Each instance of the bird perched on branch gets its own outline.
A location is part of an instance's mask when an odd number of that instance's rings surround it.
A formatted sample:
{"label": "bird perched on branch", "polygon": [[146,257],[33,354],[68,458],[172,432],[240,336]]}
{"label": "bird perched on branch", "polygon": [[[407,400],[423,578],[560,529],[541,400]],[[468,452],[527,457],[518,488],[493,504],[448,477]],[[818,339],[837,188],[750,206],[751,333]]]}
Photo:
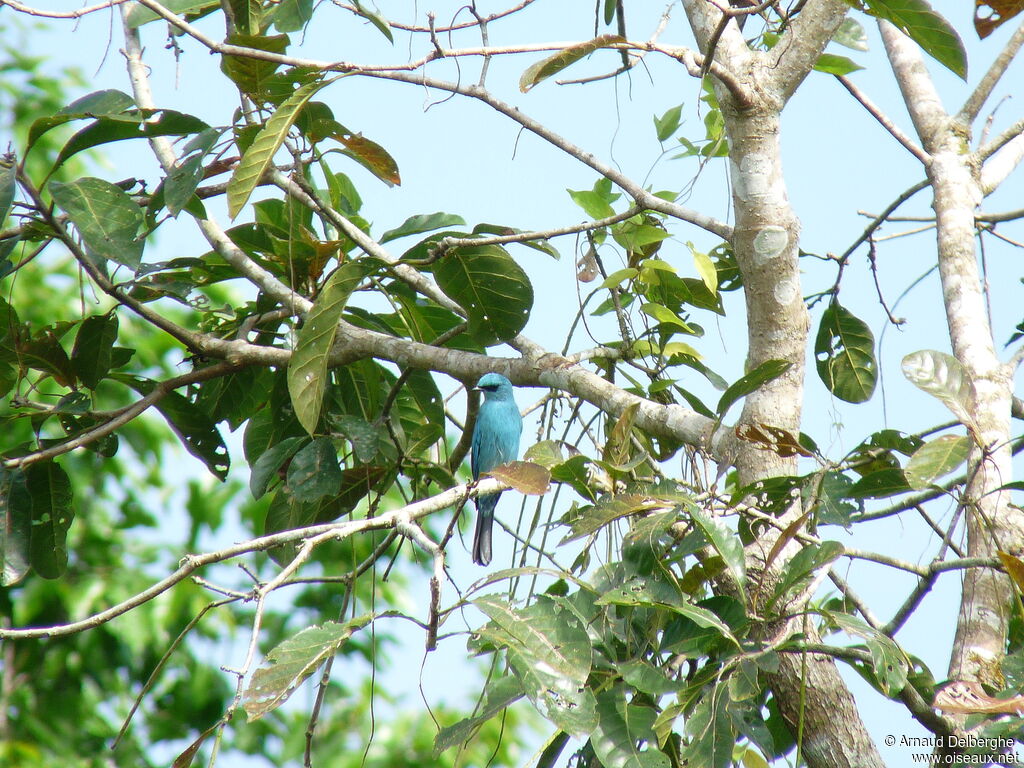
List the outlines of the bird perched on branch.
{"label": "bird perched on branch", "polygon": [[[479,479],[480,474],[517,458],[522,427],[522,419],[514,399],[513,388],[509,380],[498,373],[487,373],[480,379],[475,389],[483,392],[484,400],[479,409],[472,439],[471,467],[474,480]],[[489,564],[492,554],[492,530],[494,511],[501,493],[479,495],[476,501],[477,513],[472,552],[473,562],[482,565]]]}

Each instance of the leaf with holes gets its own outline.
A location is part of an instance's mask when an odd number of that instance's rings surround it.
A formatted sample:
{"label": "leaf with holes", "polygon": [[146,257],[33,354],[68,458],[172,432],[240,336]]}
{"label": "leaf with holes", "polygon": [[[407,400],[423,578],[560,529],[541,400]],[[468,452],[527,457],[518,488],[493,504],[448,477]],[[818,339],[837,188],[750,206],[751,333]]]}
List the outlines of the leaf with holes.
{"label": "leaf with holes", "polygon": [[282,103],[264,125],[246,151],[227,184],[228,211],[230,218],[234,219],[245,205],[271,163],[274,155],[281,145],[303,106],[322,88],[338,79],[337,77],[326,80],[307,84],[301,87]]}
{"label": "leaf with holes", "polygon": [[944,435],[922,445],[911,457],[904,469],[904,473],[910,486],[918,490],[927,488],[941,477],[958,468],[966,461],[973,443],[970,437],[959,435]]}
{"label": "leaf with holes", "polygon": [[[201,460],[212,474],[223,482],[226,478],[230,466],[230,457],[222,437],[216,425],[208,414],[193,402],[177,392],[170,391],[157,401],[155,405],[190,454]],[[111,374],[112,378],[131,387],[143,395],[148,395],[156,388],[157,382],[126,374]]]}
{"label": "leaf with holes", "polygon": [[88,249],[99,257],[111,260],[135,270],[140,264],[144,246],[144,238],[137,236],[144,223],[144,216],[140,207],[119,187],[98,178],[85,177],[69,183],[51,182],[48,187],[56,203],[68,216],[77,229]]}
{"label": "leaf with holes", "polygon": [[983,39],[1006,21],[1020,13],[1024,8],[1024,0],[976,0],[974,26],[979,38]]}
{"label": "leaf with holes", "polygon": [[268,652],[263,663],[256,671],[243,695],[243,706],[250,722],[256,720],[274,710],[288,699],[298,686],[328,659],[334,656],[355,631],[367,625],[373,618],[372,614],[366,614],[344,623],[330,622],[307,628],[284,641]]}
{"label": "leaf with holes", "polygon": [[435,264],[433,270],[436,281],[444,293],[466,310],[469,322],[468,334],[481,345],[490,346],[513,339],[527,323],[533,306],[534,294],[532,286],[526,273],[509,255],[504,249],[496,245],[484,245],[456,249]]}
{"label": "leaf with holes", "polygon": [[334,342],[341,314],[351,294],[365,277],[377,269],[379,263],[369,258],[345,263],[332,274],[321,290],[298,335],[296,346],[288,365],[287,382],[296,417],[310,435],[316,432],[326,387],[328,358]]}
{"label": "leaf with holes", "polygon": [[902,361],[902,370],[906,378],[915,386],[942,401],[958,420],[973,431],[977,431],[974,419],[970,413],[974,397],[974,387],[970,375],[957,359],[948,354],[933,350],[923,350],[906,355]]}
{"label": "leaf with holes", "polygon": [[616,44],[625,42],[624,38],[618,35],[606,34],[586,42],[569,46],[554,54],[528,67],[521,76],[519,85],[521,92],[525,93],[539,83],[598,50],[610,47]]}
{"label": "leaf with holes", "polygon": [[834,300],[823,313],[815,342],[816,368],[823,383],[837,397],[850,403],[859,403],[867,401],[873,393],[878,377],[873,335],[869,327]]}

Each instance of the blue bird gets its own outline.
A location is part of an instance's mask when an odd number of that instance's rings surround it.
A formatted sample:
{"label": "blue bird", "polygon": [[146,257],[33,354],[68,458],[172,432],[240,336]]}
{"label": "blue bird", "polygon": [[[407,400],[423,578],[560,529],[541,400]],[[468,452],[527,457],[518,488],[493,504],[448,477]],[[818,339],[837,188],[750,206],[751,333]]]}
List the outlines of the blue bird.
{"label": "blue bird", "polygon": [[[509,380],[498,373],[487,373],[480,379],[475,389],[484,392],[484,401],[478,411],[472,442],[471,469],[475,481],[481,474],[518,457],[520,438],[522,430],[522,419],[514,399],[513,388]],[[479,495],[476,500],[477,515],[472,552],[473,562],[482,565],[489,564],[492,554],[492,530],[494,511],[501,493]]]}

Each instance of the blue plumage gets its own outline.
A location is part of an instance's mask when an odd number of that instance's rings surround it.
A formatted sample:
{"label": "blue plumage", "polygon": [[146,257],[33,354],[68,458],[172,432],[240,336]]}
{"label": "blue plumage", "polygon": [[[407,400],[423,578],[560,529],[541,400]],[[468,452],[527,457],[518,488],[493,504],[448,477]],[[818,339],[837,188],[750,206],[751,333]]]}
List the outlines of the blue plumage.
{"label": "blue plumage", "polygon": [[[479,409],[473,435],[471,462],[473,478],[478,479],[480,475],[502,464],[517,459],[522,428],[522,420],[513,396],[513,388],[509,380],[500,374],[488,373],[479,380],[476,388],[484,393],[484,400]],[[472,555],[474,563],[487,566],[491,559],[491,538],[494,510],[501,492],[479,496],[476,501],[478,511],[474,535]]]}

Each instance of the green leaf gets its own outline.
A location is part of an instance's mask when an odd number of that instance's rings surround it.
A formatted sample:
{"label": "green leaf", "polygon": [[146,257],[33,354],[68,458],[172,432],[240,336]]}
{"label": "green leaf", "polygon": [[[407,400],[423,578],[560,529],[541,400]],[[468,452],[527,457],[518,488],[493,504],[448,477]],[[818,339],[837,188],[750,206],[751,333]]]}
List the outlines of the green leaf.
{"label": "green leaf", "polygon": [[783,598],[792,590],[798,586],[802,586],[813,577],[816,571],[826,567],[843,554],[844,548],[840,543],[833,541],[824,541],[820,544],[807,544],[787,563],[781,577],[775,586],[772,600],[768,602],[767,608],[773,607],[777,601]]}
{"label": "green leaf", "polygon": [[79,380],[89,389],[95,389],[99,382],[107,376],[111,369],[112,363],[113,346],[117,340],[119,322],[115,313],[87,317],[82,323],[77,334],[71,357],[71,364]]}
{"label": "green leaf", "polygon": [[[196,14],[221,6],[218,0],[165,0],[160,4],[166,9],[180,16]],[[146,24],[163,18],[142,4],[138,3],[132,6],[126,18],[126,23],[129,28],[134,29]]]}
{"label": "green leaf", "polygon": [[597,288],[598,290],[603,289],[609,289],[617,287],[627,280],[631,280],[639,275],[639,271],[634,268],[628,267],[616,271],[610,274]]}
{"label": "green leaf", "polygon": [[78,230],[88,249],[97,256],[117,262],[135,270],[140,266],[145,239],[138,236],[145,220],[141,208],[119,187],[97,178],[85,177],[72,182],[62,183],[53,180],[48,187],[57,205],[66,212]]}
{"label": "green leaf", "polygon": [[480,726],[501,712],[524,695],[522,684],[515,676],[506,676],[490,681],[485,689],[483,702],[477,709],[474,716],[462,720],[452,725],[440,729],[434,739],[434,754],[435,758],[451,747],[469,742]]}
{"label": "green leaf", "polygon": [[710,545],[722,558],[734,578],[742,602],[746,602],[745,594],[746,576],[743,546],[737,534],[730,530],[718,519],[707,514],[698,505],[692,505],[689,509],[691,519],[704,535]]}
{"label": "green leaf", "polygon": [[892,639],[871,627],[859,619],[850,615],[833,611],[822,611],[824,616],[846,633],[863,638],[871,655],[875,679],[883,693],[890,697],[894,697],[906,686],[909,664],[906,655]]}
{"label": "green leaf", "polygon": [[601,765],[619,768],[667,768],[672,764],[667,755],[657,749],[653,726],[658,712],[652,707],[627,702],[624,686],[619,685],[601,692],[597,699],[598,726],[591,735],[590,743]]}
{"label": "green leaf", "polygon": [[436,281],[444,293],[466,310],[469,322],[468,334],[481,345],[490,346],[510,340],[520,332],[529,320],[534,298],[533,288],[525,271],[498,245],[483,245],[455,249],[435,264],[433,270]]}
{"label": "green leaf", "polygon": [[624,38],[618,35],[606,34],[586,42],[566,47],[560,51],[528,67],[521,76],[519,85],[521,92],[525,93],[540,82],[561,71],[572,64],[600,49],[609,47],[615,44],[625,42]]}
{"label": "green leaf", "polygon": [[684,104],[679,104],[669,109],[660,117],[654,116],[654,123],[656,130],[656,134],[659,142],[664,142],[674,134],[680,125],[681,113]]}
{"label": "green leaf", "polygon": [[411,216],[398,227],[387,231],[382,234],[379,240],[381,244],[406,236],[454,226],[465,225],[465,221],[461,216],[440,212],[430,214],[422,214]]}
{"label": "green leaf", "polygon": [[245,205],[271,163],[274,155],[282,143],[303,106],[322,88],[338,79],[336,76],[327,80],[313,82],[301,87],[282,103],[264,125],[257,135],[252,144],[246,151],[227,184],[228,211],[230,218],[234,219]]}
{"label": "green leaf", "polygon": [[967,459],[974,441],[969,436],[943,435],[922,445],[911,457],[904,469],[904,474],[911,488],[918,490],[929,488],[938,479],[961,466]]}
{"label": "green leaf", "polygon": [[951,355],[933,350],[923,350],[905,355],[901,365],[905,377],[915,386],[942,401],[960,422],[977,432],[974,419],[971,414],[974,398],[974,386],[970,375],[958,360]]}
{"label": "green leaf", "polygon": [[312,19],[313,5],[313,0],[282,0],[272,13],[271,17],[273,25],[278,31],[284,33],[303,31]]}
{"label": "green leaf", "polygon": [[851,5],[877,18],[889,21],[912,39],[928,54],[963,79],[967,77],[967,55],[962,41],[953,26],[924,0],[850,0]]}
{"label": "green leaf", "polygon": [[67,570],[68,558],[66,537],[74,516],[72,505],[73,496],[70,477],[54,460],[34,463],[24,470],[25,485],[31,506],[31,533],[29,551],[31,565],[40,576],[49,579],[59,578]]}
{"label": "green leaf", "polygon": [[605,197],[599,193],[592,190],[577,190],[567,189],[567,191],[574,202],[578,205],[593,219],[603,219],[613,216],[615,212],[610,203]]}
{"label": "green leaf", "polygon": [[170,110],[135,110],[130,113],[106,117],[100,117],[71,137],[61,150],[51,170],[51,174],[71,157],[80,152],[105,144],[124,140],[165,136],[182,136],[209,130],[209,125],[194,116]]}
{"label": "green leaf", "polygon": [[340,491],[342,479],[337,453],[330,438],[317,437],[300,449],[292,457],[287,472],[286,483],[292,498],[299,502],[314,502],[326,496],[334,496]]}
{"label": "green leaf", "polygon": [[564,461],[560,443],[554,440],[546,440],[537,443],[526,450],[524,454],[524,459],[541,465],[550,469]]}
{"label": "green leaf", "polygon": [[328,659],[336,654],[343,644],[358,630],[370,623],[373,618],[372,614],[365,614],[346,623],[328,622],[318,626],[309,627],[284,641],[268,652],[263,663],[255,672],[244,694],[242,703],[250,722],[260,718],[284,703],[300,685]]}
{"label": "green leaf", "polygon": [[684,682],[669,678],[663,669],[652,666],[649,662],[638,659],[632,659],[618,664],[617,668],[624,681],[639,691],[654,696],[659,696],[677,691],[683,686]]}
{"label": "green leaf", "polygon": [[833,35],[832,41],[838,44],[851,49],[864,52],[869,50],[867,38],[863,25],[859,21],[847,16]]}
{"label": "green leaf", "polygon": [[[13,202],[16,188],[16,172],[17,168],[13,156],[9,161],[6,156],[0,156],[0,226],[2,226],[7,217],[9,211]],[[0,257],[0,261],[4,260]]]}
{"label": "green leaf", "polygon": [[[276,71],[281,65],[280,63],[245,56],[223,55],[221,62],[221,69],[244,93],[261,101],[267,100],[269,86]],[[233,34],[226,37],[225,44],[265,51],[270,53],[285,54],[290,41],[287,35],[267,35]],[[303,70],[307,78],[309,73]]]}
{"label": "green leaf", "polygon": [[[605,526],[621,518],[666,507],[666,503],[640,494],[626,494],[612,495],[603,496],[594,506],[583,507],[570,523],[570,530],[560,543],[563,544],[595,533]],[[564,479],[556,475],[557,469],[552,472],[556,479]]]}
{"label": "green leaf", "polygon": [[587,684],[592,662],[592,647],[586,629],[574,614],[559,607],[549,597],[541,597],[533,604],[523,609],[514,609],[502,598],[496,595],[487,595],[471,601],[491,620],[479,632],[473,642],[478,646],[484,641],[507,649],[508,660],[523,686],[525,692],[541,715],[569,734],[579,737],[587,736],[597,724],[596,702],[592,690]]}
{"label": "green leaf", "polygon": [[30,542],[32,530],[32,500],[28,493],[25,476],[21,470],[10,470],[0,467],[0,586],[7,587],[20,582],[26,575],[30,566]]}
{"label": "green leaf", "polygon": [[398,165],[392,156],[379,144],[359,134],[349,134],[332,136],[345,147],[343,153],[360,163],[375,176],[390,186],[401,184],[401,180]]}
{"label": "green leaf", "polygon": [[713,687],[709,694],[700,697],[686,722],[686,731],[690,736],[689,742],[683,749],[680,762],[690,768],[728,768],[732,762],[732,754],[735,741],[734,733],[727,709],[729,697],[724,687]]}
{"label": "green leaf", "polygon": [[814,70],[821,72],[841,76],[847,75],[865,68],[847,57],[828,53],[821,53],[815,63]]}
{"label": "green leaf", "polygon": [[[221,481],[225,481],[230,465],[230,457],[222,437],[215,424],[205,411],[179,393],[171,391],[155,402],[155,406],[164,417],[168,424],[181,441],[188,452],[203,462],[211,473]],[[150,394],[156,388],[156,382],[139,377],[126,374],[115,374],[111,377],[123,383],[144,395]]]}
{"label": "green leaf", "polygon": [[120,91],[110,89],[90,93],[78,99],[52,116],[40,118],[34,121],[29,131],[25,153],[27,155],[39,138],[54,128],[72,121],[88,118],[122,113],[136,106],[132,97]]}
{"label": "green leaf", "polygon": [[873,393],[878,375],[873,335],[869,327],[834,300],[823,314],[815,342],[816,367],[822,381],[835,396],[847,402],[860,403],[869,399]]}
{"label": "green leaf", "polygon": [[901,469],[884,469],[870,473],[854,483],[847,492],[847,496],[854,499],[871,498],[885,498],[911,490]]}
{"label": "green leaf", "polygon": [[792,362],[776,359],[767,361],[739,379],[727,388],[721,397],[716,408],[716,412],[719,417],[724,417],[731,405],[741,398],[755,391],[766,383],[773,380],[786,373],[792,366]]}
{"label": "green leaf", "polygon": [[261,454],[252,465],[249,484],[253,498],[258,499],[265,495],[270,485],[279,474],[282,467],[308,438],[304,436],[296,436],[284,439],[279,443]]}
{"label": "green leaf", "polygon": [[345,263],[334,272],[323,286],[298,335],[295,349],[289,362],[287,377],[289,391],[296,416],[304,428],[311,434],[316,433],[326,387],[328,358],[333,345],[342,311],[350,296],[366,276],[377,269],[379,263],[369,258]]}
{"label": "green leaf", "polygon": [[357,14],[367,19],[392,43],[394,42],[390,24],[387,19],[377,12],[366,8],[359,0],[353,0],[354,9]]}

